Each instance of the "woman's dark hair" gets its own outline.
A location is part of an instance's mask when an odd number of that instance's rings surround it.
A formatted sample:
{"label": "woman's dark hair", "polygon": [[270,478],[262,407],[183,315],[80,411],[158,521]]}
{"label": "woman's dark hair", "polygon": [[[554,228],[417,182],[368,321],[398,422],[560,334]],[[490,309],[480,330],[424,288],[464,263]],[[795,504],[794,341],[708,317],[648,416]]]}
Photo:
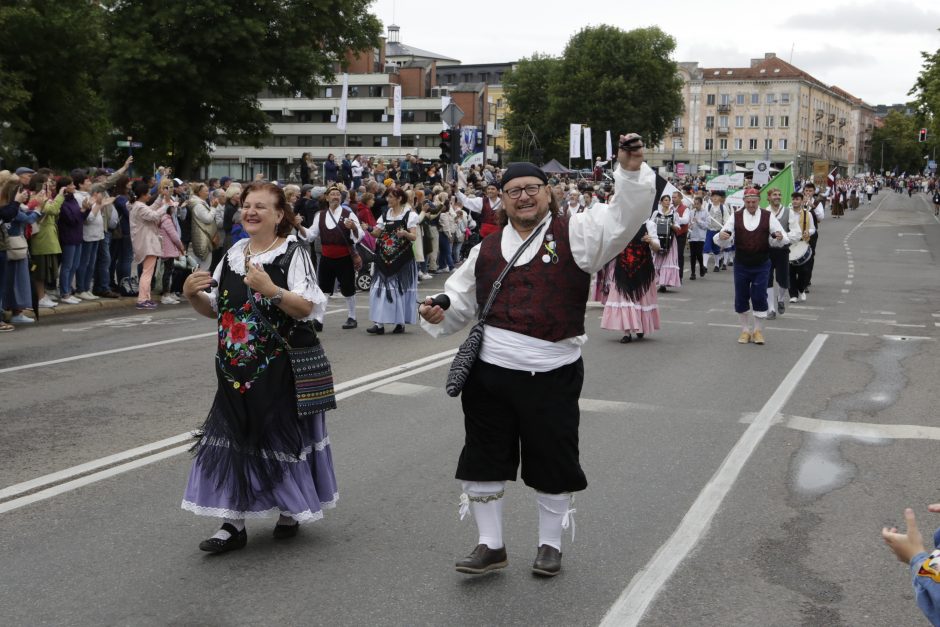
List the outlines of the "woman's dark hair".
{"label": "woman's dark hair", "polygon": [[61,176],[56,179],[56,191],[57,193],[63,188],[73,183],[71,177],[67,176]]}
{"label": "woman's dark hair", "polygon": [[132,193],[135,201],[140,199],[149,193],[150,187],[146,181],[138,180],[133,183],[132,188]]}
{"label": "woman's dark hair", "polygon": [[273,183],[265,181],[255,181],[246,186],[241,193],[241,203],[243,207],[247,196],[254,192],[267,192],[271,194],[275,197],[275,202],[274,209],[283,211],[283,215],[281,220],[278,224],[276,230],[277,237],[285,237],[290,234],[294,224],[294,213],[287,201],[283,189]]}
{"label": "woman's dark hair", "polygon": [[669,194],[665,194],[661,196],[660,201],[660,202],[665,199],[672,200],[671,196]]}
{"label": "woman's dark hair", "polygon": [[401,205],[407,204],[408,198],[407,193],[403,190],[399,188],[395,187],[396,188],[390,188],[386,193],[386,198],[389,196],[394,196],[399,199]]}
{"label": "woman's dark hair", "polygon": [[130,182],[130,178],[126,175],[121,174],[117,179],[114,185],[113,192],[115,196],[125,195],[126,196],[128,192],[128,186]]}
{"label": "woman's dark hair", "polygon": [[45,184],[48,179],[48,175],[37,172],[37,173],[33,175],[30,181],[26,187],[30,192],[38,192],[42,190],[45,186]]}

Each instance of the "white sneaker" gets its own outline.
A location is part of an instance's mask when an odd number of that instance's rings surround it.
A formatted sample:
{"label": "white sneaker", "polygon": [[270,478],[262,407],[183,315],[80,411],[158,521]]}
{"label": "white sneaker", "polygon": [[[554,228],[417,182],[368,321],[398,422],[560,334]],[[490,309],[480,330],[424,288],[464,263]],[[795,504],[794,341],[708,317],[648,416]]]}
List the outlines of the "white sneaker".
{"label": "white sneaker", "polygon": [[806,293],[804,292],[800,292],[799,296],[799,300],[802,301],[806,301],[807,299]]}
{"label": "white sneaker", "polygon": [[38,300],[37,304],[39,308],[54,308],[57,304],[47,296]]}
{"label": "white sneaker", "polygon": [[60,302],[62,303],[74,305],[83,302],[74,295],[69,295],[68,297],[62,298]]}
{"label": "white sneaker", "polygon": [[77,293],[76,296],[83,300],[90,301],[97,300],[100,298],[88,291],[84,291],[86,292]]}
{"label": "white sneaker", "polygon": [[13,315],[10,321],[13,324],[30,324],[35,322],[35,320],[21,313],[22,314]]}
{"label": "white sneaker", "polygon": [[433,275],[432,275],[428,273],[423,273],[421,276],[423,280],[433,279]]}
{"label": "white sneaker", "polygon": [[48,299],[53,302],[57,302],[59,299],[57,295],[49,292],[46,292],[45,298]]}
{"label": "white sneaker", "polygon": [[179,301],[178,301],[170,295],[166,295],[161,298],[161,304],[170,305],[175,304],[179,304]]}
{"label": "white sneaker", "polygon": [[793,303],[798,302],[798,298],[796,297],[790,297],[789,300],[790,303]]}

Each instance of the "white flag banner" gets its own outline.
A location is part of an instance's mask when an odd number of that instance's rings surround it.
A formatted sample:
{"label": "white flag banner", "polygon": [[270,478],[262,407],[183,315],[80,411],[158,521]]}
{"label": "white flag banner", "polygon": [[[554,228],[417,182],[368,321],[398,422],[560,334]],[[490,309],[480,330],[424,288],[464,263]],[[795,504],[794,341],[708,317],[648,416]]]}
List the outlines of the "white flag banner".
{"label": "white flag banner", "polygon": [[348,86],[348,74],[344,72],[343,77],[342,91],[340,100],[339,111],[336,123],[336,125],[339,130],[346,131],[347,127]]}
{"label": "white flag banner", "polygon": [[580,158],[581,152],[581,124],[570,124],[569,158]]}
{"label": "white flag banner", "polygon": [[[441,111],[443,112],[451,102],[451,96],[442,96]],[[448,124],[442,120],[442,130],[448,130]]]}
{"label": "white flag banner", "polygon": [[614,154],[612,148],[612,142],[611,131],[607,129],[606,134],[606,149],[605,160],[614,158]]}
{"label": "white flag banner", "polygon": [[393,124],[393,136],[401,137],[402,107],[402,99],[401,86],[397,84],[394,89],[393,96],[394,115]]}
{"label": "white flag banner", "polygon": [[584,158],[589,161],[593,160],[592,153],[593,153],[592,144],[591,129],[588,127],[584,127],[583,131],[584,137]]}
{"label": "white flag banner", "polygon": [[769,182],[771,161],[761,160],[755,162],[752,181],[754,184],[765,185]]}

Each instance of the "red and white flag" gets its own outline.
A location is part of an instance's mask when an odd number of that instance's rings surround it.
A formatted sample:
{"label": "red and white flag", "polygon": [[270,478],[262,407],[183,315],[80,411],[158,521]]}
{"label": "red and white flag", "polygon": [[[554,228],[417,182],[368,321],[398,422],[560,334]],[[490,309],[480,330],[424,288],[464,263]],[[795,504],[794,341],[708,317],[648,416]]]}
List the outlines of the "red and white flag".
{"label": "red and white flag", "polygon": [[831,172],[827,175],[827,181],[828,195],[832,196],[835,188],[836,180],[839,176],[837,172],[837,168],[833,168]]}

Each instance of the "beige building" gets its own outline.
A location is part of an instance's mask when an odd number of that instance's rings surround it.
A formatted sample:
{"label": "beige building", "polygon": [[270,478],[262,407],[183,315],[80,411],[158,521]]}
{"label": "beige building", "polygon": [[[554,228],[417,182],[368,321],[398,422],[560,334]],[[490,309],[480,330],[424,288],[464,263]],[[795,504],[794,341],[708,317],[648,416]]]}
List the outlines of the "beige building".
{"label": "beige building", "polygon": [[673,171],[699,172],[719,168],[720,161],[739,169],[751,169],[756,160],[770,160],[777,169],[793,161],[798,177],[811,176],[815,163],[825,162],[839,168],[845,177],[868,170],[871,163],[871,137],[875,114],[874,108],[836,86],[830,86],[768,52],[763,58],[752,59],[749,67],[729,68],[701,68],[694,62],[679,63],[683,84],[684,111],[667,131],[664,141],[651,152],[651,163]]}

